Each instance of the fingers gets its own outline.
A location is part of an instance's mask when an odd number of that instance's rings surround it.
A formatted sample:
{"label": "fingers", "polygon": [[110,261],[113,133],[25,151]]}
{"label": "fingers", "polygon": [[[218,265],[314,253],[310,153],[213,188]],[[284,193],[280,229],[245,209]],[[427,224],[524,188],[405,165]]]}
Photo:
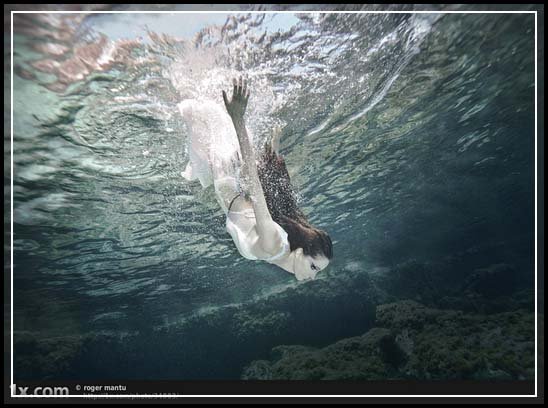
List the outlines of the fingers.
{"label": "fingers", "polygon": [[248,85],[249,80],[244,80],[243,83],[242,96],[246,102],[249,98],[250,93]]}
{"label": "fingers", "polygon": [[[248,81],[240,76],[239,79],[233,78],[232,83],[233,81],[233,99],[243,99],[246,101],[248,100],[250,93],[248,87]],[[225,102],[226,104],[228,100],[223,96],[225,98]],[[223,93],[224,95],[224,90]]]}

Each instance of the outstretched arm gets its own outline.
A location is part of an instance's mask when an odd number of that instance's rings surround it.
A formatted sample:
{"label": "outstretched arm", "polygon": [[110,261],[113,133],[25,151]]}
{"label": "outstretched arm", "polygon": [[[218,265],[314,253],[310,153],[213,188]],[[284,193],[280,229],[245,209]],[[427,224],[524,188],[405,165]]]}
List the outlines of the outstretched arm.
{"label": "outstretched arm", "polygon": [[233,80],[233,98],[229,100],[224,90],[222,92],[224,103],[234,125],[239,142],[241,152],[243,161],[243,176],[251,197],[256,219],[258,233],[261,240],[261,245],[266,252],[273,253],[279,249],[281,244],[280,239],[268,208],[258,173],[255,155],[249,139],[245,125],[244,117],[249,97],[249,92],[246,81],[240,78],[239,81]]}

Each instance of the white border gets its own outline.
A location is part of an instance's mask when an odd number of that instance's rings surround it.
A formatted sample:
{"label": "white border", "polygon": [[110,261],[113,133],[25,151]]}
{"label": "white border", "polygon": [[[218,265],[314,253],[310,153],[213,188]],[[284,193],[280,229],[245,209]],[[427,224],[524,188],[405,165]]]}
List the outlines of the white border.
{"label": "white border", "polygon": [[[537,11],[313,11],[240,11],[236,10],[206,11],[59,11],[12,11],[11,11],[11,129],[11,155],[10,159],[11,171],[10,179],[11,215],[11,311],[11,331],[10,335],[11,341],[11,381],[10,392],[12,398],[92,398],[154,398],[159,399],[181,397],[204,397],[208,398],[237,397],[267,398],[272,397],[389,397],[397,398],[424,397],[452,398],[456,397],[473,398],[487,397],[491,398],[504,397],[531,397],[536,398],[538,394],[538,379],[537,375],[538,363],[538,298],[537,276],[538,272],[538,245],[537,241],[538,231],[537,218],[538,206],[537,189],[538,157],[537,145],[538,135],[537,76],[538,54],[537,29],[538,15]],[[326,14],[535,14],[535,143],[535,282],[535,395],[529,395],[353,395],[276,395],[229,395],[186,394],[179,395],[163,394],[151,395],[92,395],[14,395],[13,344],[13,197],[13,53],[13,14],[307,14],[305,13]]]}
{"label": "white border", "polygon": [[538,346],[537,342],[538,336],[538,289],[537,285],[538,255],[538,244],[537,240],[538,232],[538,221],[537,217],[538,211],[538,202],[537,189],[538,181],[537,177],[538,167],[538,156],[537,148],[538,138],[537,134],[538,130],[538,91],[537,87],[538,69],[538,41],[537,37],[538,27],[538,16],[535,11],[535,88],[535,93],[534,97],[535,101],[535,201],[534,205],[535,209],[535,395],[538,395],[538,379],[537,375],[538,363]]}

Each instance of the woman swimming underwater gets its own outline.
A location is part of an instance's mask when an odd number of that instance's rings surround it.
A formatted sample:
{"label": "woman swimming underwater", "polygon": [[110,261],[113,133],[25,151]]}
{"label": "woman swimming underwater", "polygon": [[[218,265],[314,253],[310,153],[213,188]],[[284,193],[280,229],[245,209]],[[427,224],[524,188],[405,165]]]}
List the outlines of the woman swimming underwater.
{"label": "woman swimming underwater", "polygon": [[241,255],[250,260],[263,260],[276,265],[293,274],[299,280],[314,278],[318,272],[326,267],[332,257],[332,241],[327,233],[311,225],[302,211],[298,208],[296,198],[284,160],[278,152],[279,131],[266,145],[257,163],[245,124],[244,116],[249,98],[249,92],[246,81],[241,79],[234,80],[233,95],[231,99],[222,91],[226,112],[218,103],[211,101],[185,100],[178,105],[189,131],[189,152],[190,160],[183,175],[189,180],[199,179],[204,188],[213,183],[217,199],[226,215],[226,229],[232,237]]}

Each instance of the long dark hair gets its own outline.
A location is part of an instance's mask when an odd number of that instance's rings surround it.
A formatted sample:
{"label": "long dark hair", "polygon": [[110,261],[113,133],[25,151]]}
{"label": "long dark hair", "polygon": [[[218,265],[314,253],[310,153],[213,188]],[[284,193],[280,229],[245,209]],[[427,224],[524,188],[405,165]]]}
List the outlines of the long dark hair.
{"label": "long dark hair", "polygon": [[291,185],[290,178],[283,157],[274,151],[269,143],[266,143],[259,161],[258,172],[270,213],[274,221],[278,223],[287,233],[291,251],[301,247],[305,255],[315,256],[321,253],[330,260],[333,256],[331,239],[326,232],[311,225],[302,210],[298,207],[296,195]]}

